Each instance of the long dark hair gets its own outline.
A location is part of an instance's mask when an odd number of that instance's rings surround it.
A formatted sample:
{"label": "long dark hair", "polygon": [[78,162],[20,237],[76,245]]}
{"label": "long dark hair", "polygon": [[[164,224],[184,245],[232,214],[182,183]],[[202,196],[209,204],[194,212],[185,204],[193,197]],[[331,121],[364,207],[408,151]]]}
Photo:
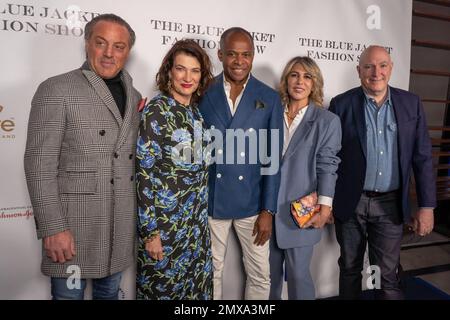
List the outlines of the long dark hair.
{"label": "long dark hair", "polygon": [[156,83],[159,91],[166,95],[170,94],[169,82],[170,78],[169,73],[173,66],[175,58],[178,53],[184,53],[195,58],[199,61],[201,69],[201,79],[196,94],[192,94],[192,98],[195,102],[203,95],[211,83],[213,78],[211,70],[211,63],[208,55],[194,40],[188,39],[184,39],[176,42],[165,56],[156,76]]}

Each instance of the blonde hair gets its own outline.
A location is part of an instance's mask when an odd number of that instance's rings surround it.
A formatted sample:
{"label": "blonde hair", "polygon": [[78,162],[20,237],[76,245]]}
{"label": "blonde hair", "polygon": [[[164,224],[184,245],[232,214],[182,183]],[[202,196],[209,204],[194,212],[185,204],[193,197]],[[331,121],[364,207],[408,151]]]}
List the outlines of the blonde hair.
{"label": "blonde hair", "polygon": [[323,87],[324,83],[323,78],[321,71],[319,67],[314,60],[308,57],[304,56],[298,56],[291,59],[286,65],[284,69],[280,80],[279,91],[283,105],[287,105],[290,100],[287,85],[287,81],[289,74],[292,70],[295,65],[298,64],[304,68],[307,73],[311,74],[312,78],[313,84],[309,98],[313,102],[318,106],[323,106]]}

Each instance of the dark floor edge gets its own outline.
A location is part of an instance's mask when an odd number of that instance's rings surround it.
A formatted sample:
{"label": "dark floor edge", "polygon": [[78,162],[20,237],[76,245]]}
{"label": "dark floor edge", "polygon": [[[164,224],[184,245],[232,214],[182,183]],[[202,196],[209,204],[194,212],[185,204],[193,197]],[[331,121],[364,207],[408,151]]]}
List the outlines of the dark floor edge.
{"label": "dark floor edge", "polygon": [[450,240],[445,240],[447,241],[438,241],[426,243],[421,244],[403,245],[402,245],[401,249],[402,251],[419,248],[434,246],[437,246],[450,244]]}
{"label": "dark floor edge", "polygon": [[450,264],[443,264],[445,265],[441,265],[435,266],[422,268],[407,270],[402,271],[402,276],[406,276],[415,277],[415,276],[431,274],[442,272],[450,271]]}
{"label": "dark floor edge", "polygon": [[450,295],[445,292],[437,287],[431,284],[427,281],[423,279],[419,278],[416,278],[416,281],[423,283],[421,284],[427,287],[431,290],[435,292],[437,294],[442,296],[446,296],[449,298],[446,300],[450,300]]}

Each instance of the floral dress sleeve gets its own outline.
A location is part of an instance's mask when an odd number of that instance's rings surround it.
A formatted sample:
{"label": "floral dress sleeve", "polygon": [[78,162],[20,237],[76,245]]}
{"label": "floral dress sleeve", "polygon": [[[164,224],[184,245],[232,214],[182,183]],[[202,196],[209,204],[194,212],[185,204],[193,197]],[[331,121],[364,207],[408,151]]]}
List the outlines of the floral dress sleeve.
{"label": "floral dress sleeve", "polygon": [[154,191],[158,186],[159,179],[154,176],[158,164],[162,159],[162,149],[167,128],[167,121],[164,115],[164,101],[159,99],[154,99],[147,104],[142,112],[137,143],[136,160],[137,199],[138,211],[138,235],[143,242],[160,233],[159,232],[155,208],[155,196]]}

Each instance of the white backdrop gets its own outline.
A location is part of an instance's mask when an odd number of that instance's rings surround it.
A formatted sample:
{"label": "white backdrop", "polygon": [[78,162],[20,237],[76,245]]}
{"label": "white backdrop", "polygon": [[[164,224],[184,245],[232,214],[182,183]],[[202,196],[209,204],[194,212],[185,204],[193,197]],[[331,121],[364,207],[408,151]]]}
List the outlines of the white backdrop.
{"label": "white backdrop", "polygon": [[[185,37],[197,39],[213,59],[216,74],[222,71],[217,56],[218,41],[223,30],[232,26],[241,26],[254,33],[257,54],[254,63],[253,75],[275,87],[285,63],[294,55],[308,55],[316,60],[323,72],[325,81],[325,104],[335,95],[359,84],[355,65],[364,46],[375,43],[388,47],[394,60],[394,71],[390,84],[408,90],[409,80],[412,0],[229,0],[225,1],[209,0],[180,1],[142,0],[117,1],[59,0],[32,1],[28,0],[0,0],[0,42],[2,46],[0,61],[0,299],[46,299],[50,297],[48,279],[40,274],[41,243],[37,239],[23,171],[23,157],[30,102],[38,84],[47,78],[80,67],[84,59],[83,29],[86,22],[99,13],[115,13],[127,20],[137,33],[137,40],[127,67],[133,77],[136,88],[145,96],[151,98],[155,93],[154,77],[164,55],[175,40]],[[319,298],[337,294],[338,272],[337,262],[338,249],[333,230],[329,226],[314,253],[312,271]],[[224,280],[224,299],[242,299],[244,277],[242,273],[241,254],[234,236],[226,260]],[[122,298],[134,299],[134,270],[127,270],[122,285]]]}

